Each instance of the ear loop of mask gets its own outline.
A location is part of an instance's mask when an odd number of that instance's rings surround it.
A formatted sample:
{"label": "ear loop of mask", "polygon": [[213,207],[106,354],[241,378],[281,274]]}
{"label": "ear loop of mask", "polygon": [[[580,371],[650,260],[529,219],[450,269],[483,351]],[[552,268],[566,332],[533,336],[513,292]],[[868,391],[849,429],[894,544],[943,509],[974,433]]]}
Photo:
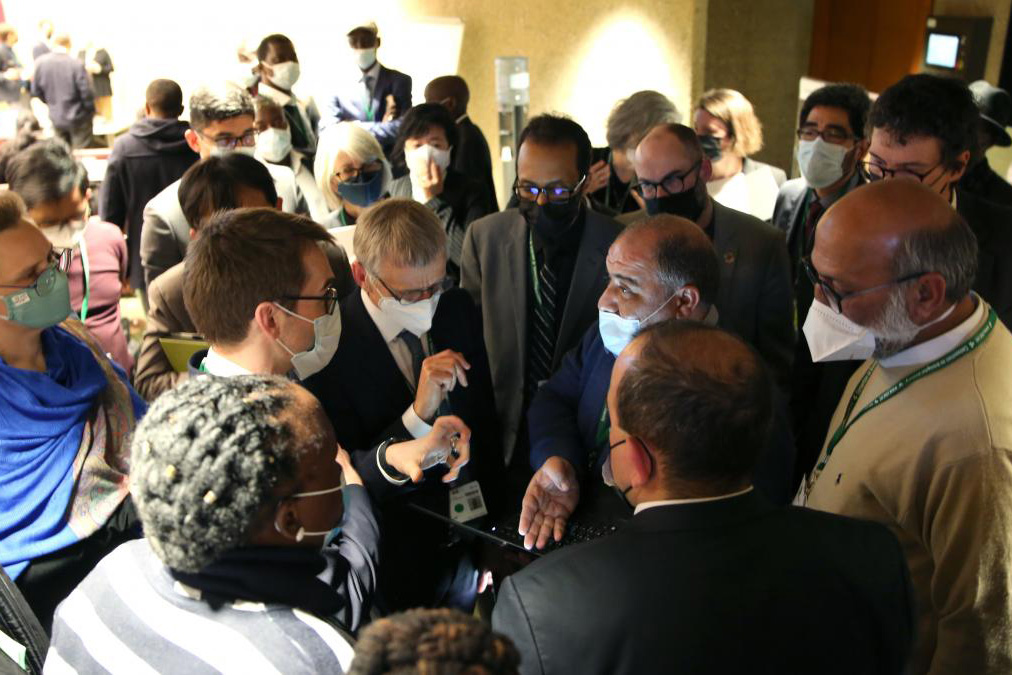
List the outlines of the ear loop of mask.
{"label": "ear loop of mask", "polygon": [[[322,490],[292,494],[287,497],[289,499],[318,496],[329,494],[343,490],[346,486],[340,485],[336,487]],[[324,536],[329,534],[333,530],[321,531],[306,531],[301,525],[294,538],[295,542],[302,542],[306,536]],[[281,529],[275,517],[274,525],[277,532],[283,536],[288,537],[288,535]]]}

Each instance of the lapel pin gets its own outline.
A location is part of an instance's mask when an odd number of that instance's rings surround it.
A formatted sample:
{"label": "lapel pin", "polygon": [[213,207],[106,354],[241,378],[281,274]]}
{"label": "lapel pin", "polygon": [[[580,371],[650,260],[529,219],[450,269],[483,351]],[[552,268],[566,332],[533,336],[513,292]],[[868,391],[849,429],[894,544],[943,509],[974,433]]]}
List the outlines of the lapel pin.
{"label": "lapel pin", "polygon": [[735,262],[736,256],[734,251],[727,251],[724,255],[724,260],[726,264],[732,264]]}

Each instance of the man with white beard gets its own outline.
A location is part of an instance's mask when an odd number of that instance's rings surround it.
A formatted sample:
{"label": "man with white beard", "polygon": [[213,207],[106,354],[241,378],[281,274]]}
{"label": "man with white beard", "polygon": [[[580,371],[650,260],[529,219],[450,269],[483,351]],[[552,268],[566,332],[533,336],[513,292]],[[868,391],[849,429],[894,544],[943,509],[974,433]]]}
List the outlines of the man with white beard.
{"label": "man with white beard", "polygon": [[895,180],[873,183],[850,192],[827,211],[817,228],[813,253],[803,263],[815,287],[815,298],[803,329],[814,360],[866,359],[850,380],[832,420],[822,454],[802,485],[799,500],[812,508],[887,524],[899,538],[910,568],[918,612],[917,639],[908,672],[1012,673],[1012,635],[1007,628],[1012,609],[1012,422],[1012,337],[989,304],[970,290],[977,268],[977,240],[966,223],[937,192],[915,181]]}

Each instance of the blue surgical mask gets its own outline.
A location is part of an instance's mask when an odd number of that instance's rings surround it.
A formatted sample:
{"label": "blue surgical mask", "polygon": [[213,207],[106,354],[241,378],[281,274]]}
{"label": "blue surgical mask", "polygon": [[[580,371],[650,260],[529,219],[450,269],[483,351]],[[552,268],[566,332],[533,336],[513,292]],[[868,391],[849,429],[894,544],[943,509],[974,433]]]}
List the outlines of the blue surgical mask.
{"label": "blue surgical mask", "polygon": [[661,305],[645,318],[641,320],[634,318],[624,318],[616,313],[599,310],[599,331],[604,345],[607,350],[617,357],[622,351],[634,338],[643,324],[654,316],[676,296],[677,292],[666,299]]}
{"label": "blue surgical mask", "polygon": [[346,181],[338,184],[338,195],[356,206],[363,207],[369,206],[380,198],[383,192],[383,170],[363,174],[355,181]]}

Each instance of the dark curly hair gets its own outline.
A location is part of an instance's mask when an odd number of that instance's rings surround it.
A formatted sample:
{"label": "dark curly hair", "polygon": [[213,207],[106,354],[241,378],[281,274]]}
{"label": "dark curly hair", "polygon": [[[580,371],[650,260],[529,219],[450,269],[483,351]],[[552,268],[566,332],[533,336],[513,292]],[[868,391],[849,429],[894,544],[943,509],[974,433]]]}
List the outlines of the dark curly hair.
{"label": "dark curly hair", "polygon": [[196,377],[159,396],[137,427],[132,443],[131,493],[148,539],[154,551],[169,568],[185,572],[197,572],[226,551],[244,545],[256,519],[278,485],[294,479],[300,455],[313,448],[296,443],[296,423],[291,410],[294,385],[282,377],[254,376],[225,377]]}
{"label": "dark curly hair", "polygon": [[359,637],[349,675],[378,675],[385,674],[408,675],[511,675],[517,673],[520,660],[519,653],[509,639],[492,631],[490,627],[475,617],[450,609],[414,609],[391,616],[373,623],[363,630]]}
{"label": "dark curly hair", "polygon": [[818,106],[832,107],[841,109],[847,113],[852,133],[860,139],[866,136],[866,125],[871,104],[870,98],[866,90],[859,85],[847,83],[838,83],[824,86],[811,93],[804,101],[799,118],[799,126],[804,125],[813,109]]}

